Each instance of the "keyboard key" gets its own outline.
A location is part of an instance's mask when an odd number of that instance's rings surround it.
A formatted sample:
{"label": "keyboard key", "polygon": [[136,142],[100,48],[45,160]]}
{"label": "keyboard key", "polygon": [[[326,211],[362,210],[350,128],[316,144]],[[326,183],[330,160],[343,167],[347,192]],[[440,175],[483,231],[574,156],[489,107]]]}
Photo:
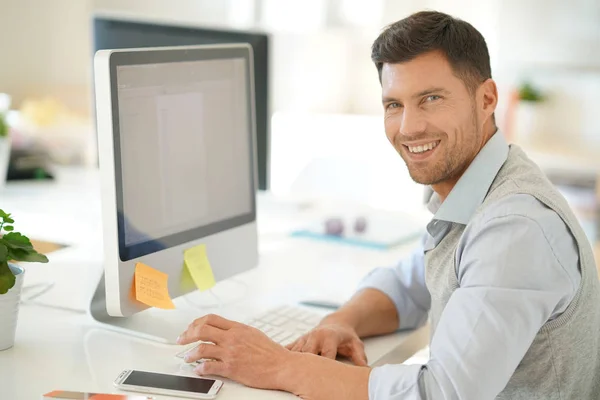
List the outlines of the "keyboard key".
{"label": "keyboard key", "polygon": [[277,313],[277,314],[287,316],[293,309],[292,307],[288,306],[284,306],[280,308],[279,308],[274,312]]}
{"label": "keyboard key", "polygon": [[248,324],[248,325],[258,329],[261,330],[266,325],[261,321],[252,321],[252,322]]}
{"label": "keyboard key", "polygon": [[261,329],[267,336],[272,337],[272,333],[275,332],[275,328],[271,326],[265,326]]}
{"label": "keyboard key", "polygon": [[269,315],[266,315],[259,319],[262,321],[262,322],[271,324],[270,323],[279,317],[278,315],[274,313],[270,313]]}
{"label": "keyboard key", "polygon": [[319,322],[320,318],[321,317],[318,317],[313,314],[308,314],[310,315],[307,315],[303,318],[300,320],[306,323],[311,325],[314,324],[316,325]]}
{"label": "keyboard key", "polygon": [[280,333],[271,339],[278,343],[281,343],[286,339],[292,336],[292,334],[288,332],[282,332]]}
{"label": "keyboard key", "polygon": [[287,322],[289,320],[285,317],[281,316],[271,321],[271,324],[275,326],[281,326]]}
{"label": "keyboard key", "polygon": [[306,322],[311,325],[315,326],[319,324],[321,322],[322,318],[321,316],[313,316],[304,320]]}
{"label": "keyboard key", "polygon": [[272,338],[273,338],[285,332],[285,331],[282,330],[278,328],[274,327],[273,328],[269,334],[268,336]]}
{"label": "keyboard key", "polygon": [[291,310],[286,314],[288,318],[293,319],[294,319],[303,312],[303,310],[299,308],[291,308]]}
{"label": "keyboard key", "polygon": [[300,333],[292,333],[292,335],[285,339],[280,342],[281,345],[286,346],[290,344],[295,342],[298,339],[304,335]]}
{"label": "keyboard key", "polygon": [[298,333],[306,333],[310,331],[313,327],[306,324],[297,324],[296,327],[295,331]]}

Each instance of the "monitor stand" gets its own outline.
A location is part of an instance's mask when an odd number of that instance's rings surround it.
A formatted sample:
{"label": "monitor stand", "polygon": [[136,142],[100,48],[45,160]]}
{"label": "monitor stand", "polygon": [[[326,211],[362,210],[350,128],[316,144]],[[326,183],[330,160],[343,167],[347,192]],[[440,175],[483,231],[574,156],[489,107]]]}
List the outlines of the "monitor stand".
{"label": "monitor stand", "polygon": [[203,315],[201,310],[189,307],[179,307],[175,310],[163,310],[151,308],[127,317],[113,317],[108,314],[106,308],[106,301],[104,275],[103,273],[89,306],[89,313],[94,320],[101,326],[107,329],[166,344],[176,344],[176,339],[189,325],[194,319]]}

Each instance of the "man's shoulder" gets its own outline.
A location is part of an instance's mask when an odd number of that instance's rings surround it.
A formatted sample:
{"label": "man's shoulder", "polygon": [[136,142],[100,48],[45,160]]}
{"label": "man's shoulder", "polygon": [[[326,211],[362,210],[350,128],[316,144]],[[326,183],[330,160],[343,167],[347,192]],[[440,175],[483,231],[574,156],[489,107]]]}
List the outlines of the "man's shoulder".
{"label": "man's shoulder", "polygon": [[526,193],[512,193],[504,196],[494,201],[487,204],[475,215],[468,225],[477,230],[484,227],[495,219],[509,219],[517,223],[521,221],[528,223],[534,223],[545,233],[551,233],[555,234],[559,231],[569,235],[566,224],[562,219],[557,212],[545,204],[533,195]]}

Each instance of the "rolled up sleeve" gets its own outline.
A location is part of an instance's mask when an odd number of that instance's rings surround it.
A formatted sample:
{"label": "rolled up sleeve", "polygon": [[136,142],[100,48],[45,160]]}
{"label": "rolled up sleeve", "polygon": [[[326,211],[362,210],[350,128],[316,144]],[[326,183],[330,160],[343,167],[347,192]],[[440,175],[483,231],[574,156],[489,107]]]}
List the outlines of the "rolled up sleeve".
{"label": "rolled up sleeve", "polygon": [[424,253],[423,246],[419,245],[409,256],[394,267],[378,268],[374,270],[363,279],[359,285],[358,291],[370,288],[381,291],[391,299],[397,310],[400,322],[399,329],[412,329],[421,326],[426,322],[430,305],[430,296],[425,284],[424,269]]}

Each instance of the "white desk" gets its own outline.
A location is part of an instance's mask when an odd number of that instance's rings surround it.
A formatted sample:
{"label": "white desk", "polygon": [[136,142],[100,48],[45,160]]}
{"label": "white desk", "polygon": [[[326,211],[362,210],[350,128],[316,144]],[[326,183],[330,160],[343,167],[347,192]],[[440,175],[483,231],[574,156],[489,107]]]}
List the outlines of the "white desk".
{"label": "white desk", "polygon": [[[38,399],[43,393],[56,389],[107,392],[115,392],[112,382],[121,370],[131,368],[174,373],[191,373],[174,355],[181,348],[147,341],[107,330],[99,326],[85,313],[70,312],[36,305],[21,305],[15,348],[0,352],[0,391],[2,399],[13,400]],[[52,183],[40,182],[11,184],[0,196],[0,207],[14,215],[18,229],[32,238],[61,242],[71,246],[49,255],[50,264],[26,264],[25,287],[42,282],[55,282],[54,288],[36,301],[51,305],[82,309],[86,308],[102,269],[100,204],[96,170],[67,170],[60,170],[58,182]],[[260,267],[232,279],[218,284],[214,290],[224,303],[220,309],[214,307],[194,308],[184,299],[176,299],[177,312],[189,314],[189,321],[208,312],[216,312],[231,319],[240,320],[280,304],[292,304],[308,295],[326,292],[341,300],[351,293],[357,282],[373,267],[395,263],[411,249],[411,245],[384,252],[290,238],[271,231],[260,238]],[[427,344],[428,331],[424,328],[417,331],[401,333],[366,340],[366,352],[372,365],[390,362],[402,362]],[[294,398],[286,393],[256,390],[227,381],[218,399],[257,399]],[[210,306],[215,301],[205,293],[188,294],[189,301]]]}

